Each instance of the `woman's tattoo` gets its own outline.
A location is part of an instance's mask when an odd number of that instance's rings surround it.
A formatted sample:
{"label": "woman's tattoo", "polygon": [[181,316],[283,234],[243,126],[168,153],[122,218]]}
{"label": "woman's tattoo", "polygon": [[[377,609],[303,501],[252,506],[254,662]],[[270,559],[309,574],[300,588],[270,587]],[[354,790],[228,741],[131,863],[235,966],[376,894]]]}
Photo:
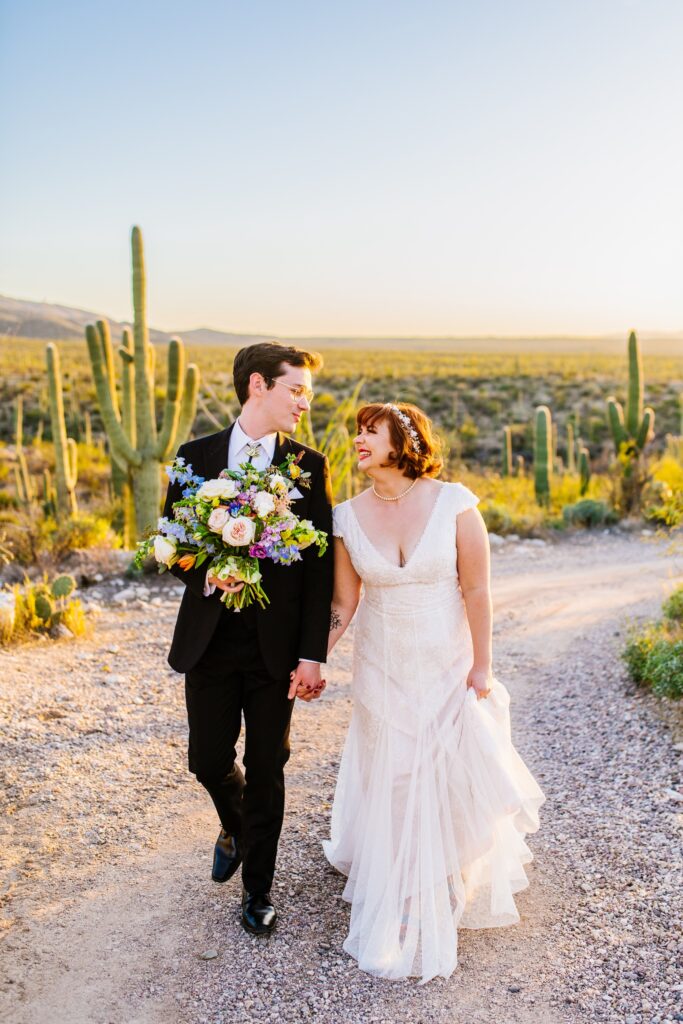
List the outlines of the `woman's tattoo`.
{"label": "woman's tattoo", "polygon": [[342,626],[342,620],[339,614],[336,609],[332,608],[330,618],[330,632]]}

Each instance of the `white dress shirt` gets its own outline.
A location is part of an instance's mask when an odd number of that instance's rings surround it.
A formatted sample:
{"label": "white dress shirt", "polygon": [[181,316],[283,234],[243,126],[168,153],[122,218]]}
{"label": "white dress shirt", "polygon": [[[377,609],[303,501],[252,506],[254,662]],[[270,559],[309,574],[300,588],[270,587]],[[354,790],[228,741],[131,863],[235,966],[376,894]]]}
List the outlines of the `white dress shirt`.
{"label": "white dress shirt", "polygon": [[[252,465],[257,469],[262,470],[271,464],[274,455],[277,439],[277,433],[273,432],[258,438],[252,438],[243,431],[238,418],[235,423],[230,435],[228,453],[227,468],[231,470],[239,470],[240,464],[248,460],[248,447],[257,443],[261,446],[259,451],[251,460]],[[216,590],[216,584],[208,584],[208,570],[204,588],[204,596],[210,596]],[[311,661],[311,659],[299,659],[303,661]],[[320,664],[318,661],[310,663]]]}

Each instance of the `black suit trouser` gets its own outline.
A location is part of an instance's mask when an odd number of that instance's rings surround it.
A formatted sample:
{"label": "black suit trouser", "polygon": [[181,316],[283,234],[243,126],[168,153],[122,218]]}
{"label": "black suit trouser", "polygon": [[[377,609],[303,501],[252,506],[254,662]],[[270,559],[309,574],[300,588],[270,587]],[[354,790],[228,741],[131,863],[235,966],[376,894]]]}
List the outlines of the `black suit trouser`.
{"label": "black suit trouser", "polygon": [[[256,608],[252,606],[239,613],[224,610],[209,645],[195,667],[186,674],[186,698],[189,726],[189,767],[211,796],[224,830],[238,838],[243,851],[242,877],[245,888],[252,893],[265,893],[270,890],[274,874],[278,842],[283,820],[285,795],[284,768],[290,754],[289,731],[293,702],[288,699],[289,679],[274,679],[267,672],[260,653],[256,624]],[[243,715],[245,728],[244,774],[236,761],[236,748]]]}

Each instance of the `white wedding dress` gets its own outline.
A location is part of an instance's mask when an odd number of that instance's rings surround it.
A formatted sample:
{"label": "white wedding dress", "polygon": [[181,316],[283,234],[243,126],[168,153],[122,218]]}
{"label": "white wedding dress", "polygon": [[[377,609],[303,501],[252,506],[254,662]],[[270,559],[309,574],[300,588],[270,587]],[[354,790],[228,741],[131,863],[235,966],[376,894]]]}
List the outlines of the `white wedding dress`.
{"label": "white wedding dress", "polygon": [[351,903],[350,931],[343,946],[365,972],[388,978],[449,976],[457,965],[457,927],[482,928],[510,925],[520,920],[512,895],[529,885],[523,865],[533,858],[523,836],[538,829],[538,810],[545,797],[510,741],[509,692],[494,679],[489,697],[478,701],[465,682],[472,663],[472,642],[457,576],[455,539],[457,515],[479,502],[472,492],[459,483],[443,483],[417,546],[403,568],[393,564],[378,551],[360,527],[351,499],[334,508],[334,535],[341,537],[364,588],[356,619],[352,683],[353,709],[335,792],[330,839],[323,844],[329,862],[349,877],[342,896]]}

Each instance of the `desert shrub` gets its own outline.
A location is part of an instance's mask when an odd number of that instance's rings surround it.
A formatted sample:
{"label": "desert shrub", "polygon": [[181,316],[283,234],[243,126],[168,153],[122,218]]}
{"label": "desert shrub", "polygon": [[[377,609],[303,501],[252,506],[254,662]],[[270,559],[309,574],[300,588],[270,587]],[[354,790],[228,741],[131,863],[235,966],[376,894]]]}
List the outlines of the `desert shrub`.
{"label": "desert shrub", "polygon": [[584,499],[571,505],[565,506],[562,511],[564,521],[569,525],[576,526],[593,527],[615,522],[618,517],[605,501],[590,499]]}
{"label": "desert shrub", "polygon": [[487,529],[490,533],[503,534],[512,532],[512,520],[506,509],[498,504],[494,502],[483,506],[482,511],[482,516],[485,522]]}
{"label": "desert shrub", "polygon": [[667,619],[683,623],[683,586],[676,589],[665,602],[662,609],[664,615]]}
{"label": "desert shrub", "polygon": [[664,620],[650,623],[640,629],[631,631],[622,655],[631,677],[637,684],[648,686],[659,696],[677,700],[683,698],[683,586],[672,593],[663,606]]}
{"label": "desert shrub", "polygon": [[663,635],[654,644],[646,660],[645,669],[645,680],[659,696],[677,699],[683,698],[683,633],[677,639]]}
{"label": "desert shrub", "polygon": [[74,596],[76,589],[75,580],[70,575],[61,574],[49,581],[47,575],[37,581],[25,579],[23,584],[0,591],[0,643],[5,645],[38,634],[59,635],[59,627],[64,626],[75,636],[83,635],[87,630],[87,623],[84,609],[80,600]]}
{"label": "desert shrub", "polygon": [[109,547],[118,547],[120,542],[112,530],[109,519],[92,514],[79,514],[57,525],[51,536],[51,553],[57,561],[72,550],[88,548],[105,544]]}
{"label": "desert shrub", "polygon": [[657,635],[657,625],[651,624],[644,629],[632,632],[623,651],[622,656],[627,666],[630,675],[635,683],[644,684],[647,678],[646,666],[650,654],[655,644]]}

